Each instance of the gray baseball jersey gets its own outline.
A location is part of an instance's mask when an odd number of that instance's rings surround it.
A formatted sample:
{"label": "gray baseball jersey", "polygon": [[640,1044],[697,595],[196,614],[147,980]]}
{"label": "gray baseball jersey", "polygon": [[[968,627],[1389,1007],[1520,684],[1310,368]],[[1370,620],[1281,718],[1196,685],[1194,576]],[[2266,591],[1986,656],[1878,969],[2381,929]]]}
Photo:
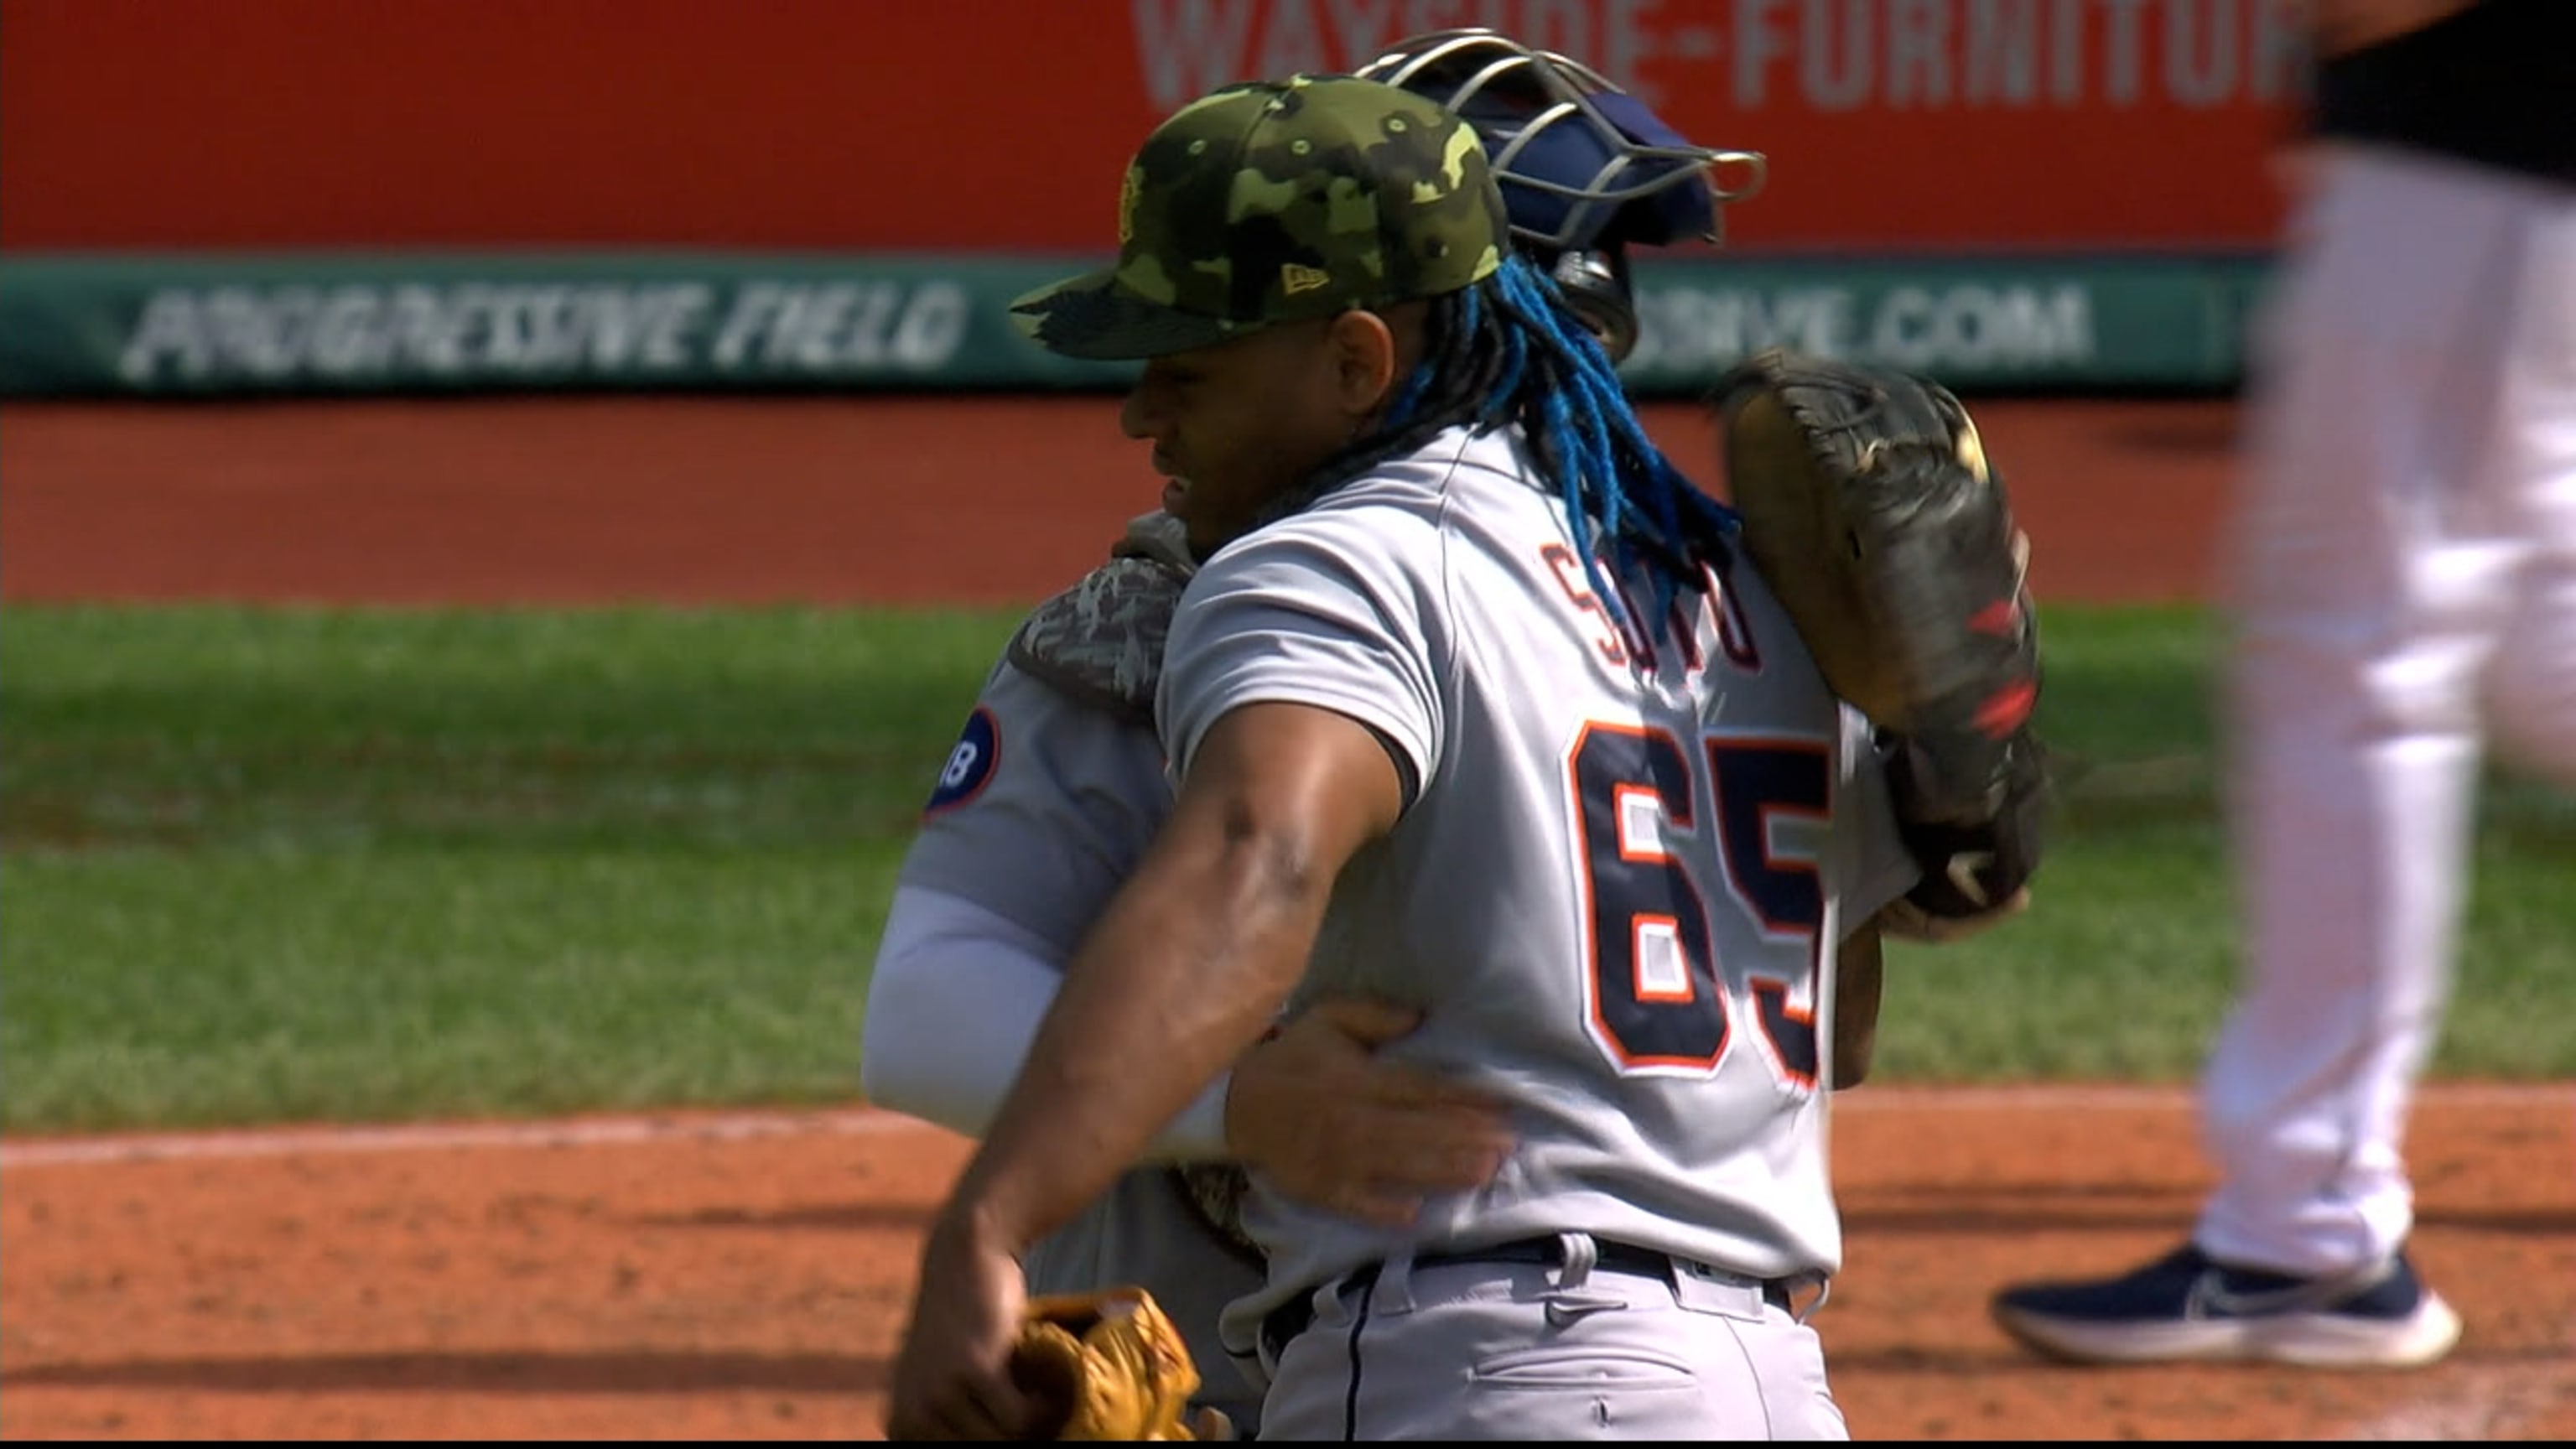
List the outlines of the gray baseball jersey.
{"label": "gray baseball jersey", "polygon": [[[1062,693],[1006,662],[993,669],[945,766],[897,882],[967,898],[1051,943],[1057,963],[1068,960],[1093,920],[1131,871],[1172,805],[1162,752],[1153,730]],[[1028,1285],[1034,1293],[1073,1293],[1131,1282],[1147,1286],[1183,1334],[1203,1375],[1201,1401],[1222,1409],[1245,1430],[1258,1426],[1258,1396],[1228,1362],[1215,1327],[1224,1305],[1260,1284],[1260,1267],[1211,1233],[1168,1169],[1148,1167],[1131,1171],[1024,1259]]]}
{"label": "gray baseball jersey", "polygon": [[924,887],[975,901],[1060,948],[1066,958],[1141,857],[1173,804],[1162,751],[1154,732],[1071,697],[1005,661],[992,669],[942,770],[898,879],[898,885]]}
{"label": "gray baseball jersey", "polygon": [[[1338,881],[1303,994],[1368,991],[1425,1007],[1425,1025],[1389,1051],[1497,1089],[1515,1105],[1520,1146],[1487,1189],[1432,1200],[1413,1231],[1379,1230],[1255,1189],[1246,1224],[1271,1255],[1269,1284],[1229,1312],[1226,1338],[1245,1355],[1263,1314],[1303,1290],[1394,1254],[1582,1232],[1767,1279],[1837,1269],[1842,1251],[1824,1135],[1834,943],[1917,877],[1897,835],[1861,719],[1834,700],[1776,602],[1745,567],[1701,578],[1655,639],[1622,632],[1590,581],[1561,506],[1534,483],[1516,432],[1451,432],[1225,549],[1192,580],[1174,624],[1159,696],[1160,725],[1178,774],[1217,719],[1252,702],[1294,702],[1334,709],[1375,729],[1418,790],[1393,833],[1368,847]],[[1653,596],[1640,573],[1624,588],[1642,611]]]}

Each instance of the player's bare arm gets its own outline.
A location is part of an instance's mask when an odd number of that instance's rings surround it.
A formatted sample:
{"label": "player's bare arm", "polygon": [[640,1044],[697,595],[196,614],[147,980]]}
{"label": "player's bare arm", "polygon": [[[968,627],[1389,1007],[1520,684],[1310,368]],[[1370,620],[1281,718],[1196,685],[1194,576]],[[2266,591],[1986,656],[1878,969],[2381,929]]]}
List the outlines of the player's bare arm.
{"label": "player's bare arm", "polygon": [[[1335,876],[1360,845],[1391,828],[1402,806],[1399,774],[1374,735],[1348,718],[1309,706],[1253,704],[1220,720],[1201,745],[1165,830],[1070,964],[1066,983],[982,1149],[961,1180],[950,1215],[977,1221],[979,1232],[1014,1251],[1054,1227],[1104,1186],[1117,1165],[1134,1160],[1157,1128],[1267,1029],[1305,968]],[[1156,1043],[1156,1050],[1131,1056],[1103,1054],[1100,1043]]]}

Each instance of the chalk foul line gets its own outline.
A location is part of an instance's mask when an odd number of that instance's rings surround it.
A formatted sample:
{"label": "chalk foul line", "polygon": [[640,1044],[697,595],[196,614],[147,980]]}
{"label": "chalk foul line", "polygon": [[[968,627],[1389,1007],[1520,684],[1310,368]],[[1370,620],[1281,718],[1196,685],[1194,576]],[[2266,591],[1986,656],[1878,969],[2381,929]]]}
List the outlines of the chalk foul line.
{"label": "chalk foul line", "polygon": [[805,1136],[870,1136],[907,1132],[938,1134],[942,1130],[912,1118],[870,1107],[819,1111],[748,1112],[704,1115],[644,1115],[515,1122],[328,1127],[299,1125],[272,1129],[121,1135],[0,1142],[0,1171],[63,1165],[438,1151],[573,1148],[678,1141],[728,1141]]}
{"label": "chalk foul line", "polygon": [[[645,1144],[666,1141],[729,1141],[804,1136],[871,1136],[907,1133],[947,1136],[944,1130],[903,1115],[864,1106],[839,1109],[647,1114],[530,1121],[334,1127],[299,1125],[269,1129],[115,1135],[0,1141],[0,1171],[86,1164],[440,1151],[569,1148]],[[2039,1085],[1983,1087],[1864,1086],[1836,1099],[1836,1113],[1862,1114],[2016,1110],[2194,1111],[2195,1101],[2188,1088],[2160,1086]],[[2544,1084],[2431,1084],[2418,1093],[2418,1104],[2565,1110],[2576,1130],[2576,1083]]]}

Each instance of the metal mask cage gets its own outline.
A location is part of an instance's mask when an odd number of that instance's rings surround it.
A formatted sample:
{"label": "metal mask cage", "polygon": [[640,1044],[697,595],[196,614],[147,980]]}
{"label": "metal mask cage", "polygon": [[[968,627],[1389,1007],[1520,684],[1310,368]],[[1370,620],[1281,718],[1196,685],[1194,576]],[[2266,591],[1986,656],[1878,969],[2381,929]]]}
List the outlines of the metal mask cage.
{"label": "metal mask cage", "polygon": [[[1750,198],[1762,188],[1768,161],[1761,153],[1698,147],[1673,134],[1643,104],[1593,69],[1558,52],[1533,49],[1489,28],[1459,28],[1411,37],[1354,72],[1437,100],[1472,123],[1485,143],[1498,184],[1530,188],[1563,202],[1565,214],[1552,225],[1526,223],[1514,207],[1513,232],[1526,241],[1555,251],[1593,245],[1628,206],[1652,200],[1656,219],[1676,235],[1698,226],[1697,234],[1714,243],[1722,238],[1721,206]],[[1585,128],[1592,144],[1583,151],[1603,157],[1589,176],[1546,175],[1531,164],[1541,155],[1559,165],[1575,152],[1550,140],[1552,130],[1569,125]],[[1693,183],[1705,189],[1696,197],[1679,192]],[[1728,172],[1740,174],[1740,184],[1726,184]],[[1605,97],[1620,115],[1604,111]]]}

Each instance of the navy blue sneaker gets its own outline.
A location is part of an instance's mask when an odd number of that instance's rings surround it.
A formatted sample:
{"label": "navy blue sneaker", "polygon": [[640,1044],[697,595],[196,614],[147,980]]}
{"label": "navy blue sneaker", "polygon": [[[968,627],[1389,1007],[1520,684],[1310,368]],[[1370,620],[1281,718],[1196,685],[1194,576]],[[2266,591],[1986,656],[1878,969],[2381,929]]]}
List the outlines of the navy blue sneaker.
{"label": "navy blue sneaker", "polygon": [[2044,1354],[2074,1362],[2265,1361],[2326,1368],[2405,1368],[2434,1364],[2450,1351],[2462,1332],[2459,1316],[2420,1279],[2404,1252],[2362,1273],[2323,1278],[2304,1278],[2216,1263],[2195,1246],[2188,1246],[2118,1279],[2022,1285],[1996,1294],[1990,1306],[1995,1321],[2015,1339]]}

